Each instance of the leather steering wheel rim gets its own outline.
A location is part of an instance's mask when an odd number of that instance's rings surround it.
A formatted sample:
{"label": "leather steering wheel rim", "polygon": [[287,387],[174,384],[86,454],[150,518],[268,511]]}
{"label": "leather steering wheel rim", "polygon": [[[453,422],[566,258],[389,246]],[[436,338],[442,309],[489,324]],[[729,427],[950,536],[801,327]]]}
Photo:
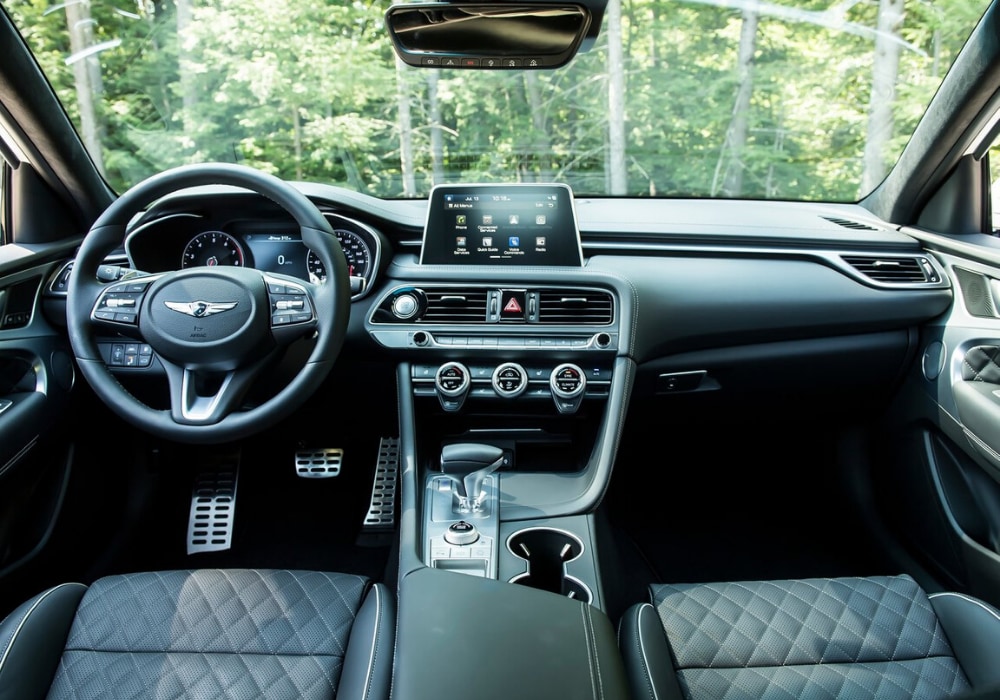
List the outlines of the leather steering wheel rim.
{"label": "leather steering wheel rim", "polygon": [[[67,328],[78,367],[99,398],[126,422],[161,438],[179,442],[209,444],[238,440],[279,422],[307,400],[330,372],[344,342],[350,311],[350,286],[346,259],[329,222],[306,196],[282,179],[243,165],[213,163],[177,167],[150,177],[126,191],[98,218],[80,245],[69,282],[67,298]],[[323,284],[296,283],[308,291],[315,310],[315,346],[301,369],[288,384],[264,402],[246,411],[232,411],[216,422],[201,424],[180,423],[171,411],[150,407],[125,390],[108,367],[96,342],[91,312],[105,286],[96,279],[97,270],[109,253],[122,245],[130,220],[158,199],[182,189],[210,185],[232,185],[266,196],[292,216],[300,228],[303,241],[324,264],[328,276]]]}

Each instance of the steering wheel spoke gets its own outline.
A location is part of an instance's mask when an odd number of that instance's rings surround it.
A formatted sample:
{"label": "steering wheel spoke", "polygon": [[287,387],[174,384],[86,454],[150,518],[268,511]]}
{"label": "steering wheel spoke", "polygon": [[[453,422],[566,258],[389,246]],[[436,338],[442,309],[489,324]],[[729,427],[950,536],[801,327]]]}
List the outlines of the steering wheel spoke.
{"label": "steering wheel spoke", "polygon": [[160,275],[136,277],[104,286],[94,302],[90,315],[90,320],[99,326],[137,339],[143,339],[139,327],[139,311],[150,286]]}
{"label": "steering wheel spoke", "polygon": [[161,358],[168,379],[172,419],[180,425],[213,425],[238,409],[266,361],[261,361],[250,366],[222,372],[208,371],[182,366]]}

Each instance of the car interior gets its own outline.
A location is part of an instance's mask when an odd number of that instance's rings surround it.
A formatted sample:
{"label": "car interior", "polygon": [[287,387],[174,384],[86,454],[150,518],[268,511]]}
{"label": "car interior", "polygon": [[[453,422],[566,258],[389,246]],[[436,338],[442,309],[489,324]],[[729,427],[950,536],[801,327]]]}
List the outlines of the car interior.
{"label": "car interior", "polygon": [[[407,3],[363,9],[379,21],[353,23],[360,36],[337,35],[349,54],[377,41],[385,75],[401,82],[517,78],[525,104],[582,60],[611,60],[623,15],[631,51],[645,51],[638,17],[700,12],[722,19],[734,47],[759,20],[848,31],[871,52],[887,34],[907,50],[937,35],[895,29],[929,17],[962,37],[887,171],[858,196],[659,194],[647,184],[603,192],[572,178],[515,169],[428,176],[425,191],[384,194],[243,157],[180,157],[174,140],[150,173],[123,180],[134,161],[92,151],[79,84],[91,60],[126,50],[100,27],[99,11],[134,25],[206,16],[228,3],[54,4],[1,0],[0,40],[0,698],[688,698],[1000,698],[1000,243],[992,199],[1000,115],[1000,0],[954,10],[917,2],[644,2]],[[51,17],[71,28],[98,27],[93,43],[51,51]],[[729,70],[723,109],[733,139],[740,91]],[[255,25],[245,41],[268,57],[268,30],[283,41],[275,14],[273,28]],[[336,77],[361,92],[370,65],[361,59]],[[221,111],[232,86],[221,82],[199,104]],[[374,128],[375,119],[348,111],[337,128]],[[244,121],[262,131],[272,116],[240,107]],[[657,136],[626,131],[626,141],[672,138],[667,125]],[[761,44],[757,71],[780,49]],[[234,29],[218,18],[205,27],[221,36]],[[902,68],[894,91],[914,89]],[[140,104],[109,100],[123,116]],[[614,159],[613,146],[587,163]],[[316,2],[332,15],[348,6]],[[135,144],[153,138],[135,127]]]}

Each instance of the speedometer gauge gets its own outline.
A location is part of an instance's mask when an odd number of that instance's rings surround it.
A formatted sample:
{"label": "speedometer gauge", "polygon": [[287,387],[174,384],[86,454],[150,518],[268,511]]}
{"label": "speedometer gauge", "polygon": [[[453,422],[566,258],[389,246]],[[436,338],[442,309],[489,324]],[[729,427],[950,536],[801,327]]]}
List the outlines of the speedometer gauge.
{"label": "speedometer gauge", "polygon": [[186,268],[202,266],[245,266],[245,257],[244,250],[237,240],[231,235],[221,231],[208,231],[197,235],[188,242],[183,252],[181,263],[181,268]]}
{"label": "speedometer gauge", "polygon": [[[356,233],[343,229],[335,229],[335,233],[346,258],[349,276],[367,278],[369,274],[371,265],[371,251],[363,239]],[[311,250],[308,256],[307,263],[310,280],[315,283],[326,280],[326,270],[321,260]]]}

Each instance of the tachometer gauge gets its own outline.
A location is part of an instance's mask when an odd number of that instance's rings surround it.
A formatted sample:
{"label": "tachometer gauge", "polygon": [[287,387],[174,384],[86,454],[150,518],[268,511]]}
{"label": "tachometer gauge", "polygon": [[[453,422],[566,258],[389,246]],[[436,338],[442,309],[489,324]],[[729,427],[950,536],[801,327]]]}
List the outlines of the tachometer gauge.
{"label": "tachometer gauge", "polygon": [[[356,233],[343,229],[335,229],[335,233],[346,258],[349,276],[367,278],[369,274],[371,263],[371,252],[364,240]],[[310,250],[307,261],[307,265],[310,279],[315,284],[326,280],[326,271],[322,261]]]}
{"label": "tachometer gauge", "polygon": [[235,237],[222,231],[208,231],[199,234],[189,241],[184,250],[181,263],[182,268],[223,265],[228,266],[245,266],[245,255],[242,247]]}

